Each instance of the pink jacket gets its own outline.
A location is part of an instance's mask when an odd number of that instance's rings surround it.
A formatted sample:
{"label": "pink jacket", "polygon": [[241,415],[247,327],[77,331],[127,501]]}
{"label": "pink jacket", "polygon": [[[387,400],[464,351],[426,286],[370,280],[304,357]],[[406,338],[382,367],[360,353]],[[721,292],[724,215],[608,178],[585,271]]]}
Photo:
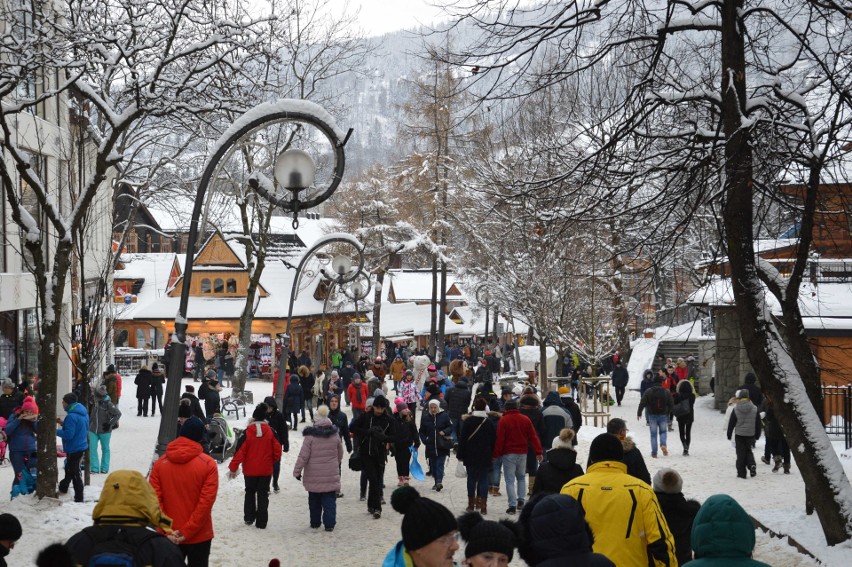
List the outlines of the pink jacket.
{"label": "pink jacket", "polygon": [[343,448],[337,429],[328,417],[317,419],[314,426],[305,428],[303,432],[303,443],[293,471],[294,477],[302,476],[303,486],[309,492],[323,493],[339,491],[341,486],[339,466],[343,457]]}

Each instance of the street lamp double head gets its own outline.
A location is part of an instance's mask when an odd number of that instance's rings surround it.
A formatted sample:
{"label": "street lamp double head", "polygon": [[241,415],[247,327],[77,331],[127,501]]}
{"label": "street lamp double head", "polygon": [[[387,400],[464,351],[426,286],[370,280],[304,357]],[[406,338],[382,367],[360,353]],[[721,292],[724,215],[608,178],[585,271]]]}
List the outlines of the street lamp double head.
{"label": "street lamp double head", "polygon": [[[225,171],[230,159],[236,155],[249,162],[249,177],[244,181],[257,196],[292,214],[294,229],[298,226],[299,211],[318,206],[333,194],[341,182],[345,166],[344,146],[353,132],[350,128],[347,133],[338,128],[330,114],[318,105],[307,101],[286,99],[261,104],[248,111],[231,124],[211,149],[199,183],[189,228],[179,307],[175,319],[175,330],[171,338],[172,354],[156,450],[158,455],[163,454],[168,443],[174,439],[180,389],[180,379],[184,372],[188,318],[187,312],[190,293],[195,248],[201,228],[200,223],[209,187],[219,182],[242,184]],[[315,160],[305,151],[291,147],[297,133],[301,133],[304,125],[310,126],[329,142],[334,162],[330,177],[317,188]],[[255,161],[247,158],[247,148],[258,148],[268,152],[270,141],[284,140],[282,144],[286,149],[277,156],[273,165],[271,159]],[[285,127],[295,124],[294,130],[287,133]]]}

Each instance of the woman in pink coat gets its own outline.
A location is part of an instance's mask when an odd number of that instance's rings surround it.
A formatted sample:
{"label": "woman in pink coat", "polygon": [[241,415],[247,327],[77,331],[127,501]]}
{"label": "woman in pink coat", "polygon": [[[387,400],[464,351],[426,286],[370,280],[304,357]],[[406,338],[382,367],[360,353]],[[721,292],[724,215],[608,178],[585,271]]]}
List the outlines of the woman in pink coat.
{"label": "woman in pink coat", "polygon": [[336,506],[337,494],[341,487],[340,466],[343,456],[343,447],[336,427],[328,417],[329,408],[323,404],[317,411],[318,418],[313,426],[305,428],[303,432],[303,443],[292,473],[297,480],[302,480],[305,489],[309,494],[310,527],[317,530],[322,522],[327,532],[333,531],[336,523]]}

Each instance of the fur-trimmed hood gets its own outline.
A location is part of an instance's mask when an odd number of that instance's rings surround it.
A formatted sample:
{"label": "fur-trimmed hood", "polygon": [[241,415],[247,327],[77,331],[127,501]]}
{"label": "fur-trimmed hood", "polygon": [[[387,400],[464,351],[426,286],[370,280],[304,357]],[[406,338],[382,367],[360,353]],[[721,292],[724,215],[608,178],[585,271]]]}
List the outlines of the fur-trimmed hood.
{"label": "fur-trimmed hood", "polygon": [[337,426],[335,426],[327,416],[316,420],[313,426],[306,427],[303,431],[303,436],[326,437],[337,436],[339,431]]}

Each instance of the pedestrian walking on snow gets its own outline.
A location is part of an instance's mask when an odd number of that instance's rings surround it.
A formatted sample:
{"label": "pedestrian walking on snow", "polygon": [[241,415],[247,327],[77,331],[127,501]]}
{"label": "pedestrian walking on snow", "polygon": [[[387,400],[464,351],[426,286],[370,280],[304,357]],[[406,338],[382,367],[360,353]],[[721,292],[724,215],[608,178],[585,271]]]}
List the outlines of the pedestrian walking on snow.
{"label": "pedestrian walking on snow", "polygon": [[749,399],[749,390],[744,388],[736,392],[736,402],[730,415],[727,427],[727,437],[730,441],[733,436],[736,453],[736,469],[738,478],[747,478],[746,471],[753,477],[757,474],[755,459],[752,451],[755,441],[760,438],[761,430],[761,423],[760,416],[754,404]]}
{"label": "pedestrian walking on snow", "polygon": [[84,406],[78,403],[76,396],[72,393],[67,393],[62,400],[62,405],[67,414],[65,420],[57,417],[56,421],[59,426],[56,433],[57,437],[62,439],[63,450],[66,454],[65,469],[65,476],[59,483],[59,494],[67,494],[70,485],[74,485],[74,502],[83,502],[84,488],[81,472],[81,463],[84,454],[88,449],[89,416]]}
{"label": "pedestrian walking on snow", "polygon": [[302,483],[309,496],[310,527],[317,530],[322,524],[327,532],[333,531],[336,524],[336,502],[341,486],[340,464],[343,457],[343,448],[337,428],[328,417],[329,411],[328,406],[320,406],[317,411],[318,418],[313,426],[306,427],[303,432],[303,444],[293,470],[293,476]]}
{"label": "pedestrian walking on snow", "polygon": [[[90,472],[94,474],[101,473],[105,474],[109,472],[111,451],[110,452],[111,433],[118,423],[121,413],[110,400],[105,386],[101,385],[94,389],[94,400],[91,410],[89,432],[89,460]],[[99,444],[102,452],[99,458],[98,449]]]}
{"label": "pedestrian walking on snow", "polygon": [[134,382],[137,387],[136,393],[137,403],[137,416],[148,417],[148,406],[151,396],[153,384],[153,375],[147,366],[143,365],[140,369],[135,378]]}
{"label": "pedestrian walking on snow", "polygon": [[688,457],[691,440],[691,431],[695,416],[694,411],[694,407],[696,399],[694,388],[689,380],[681,380],[676,387],[676,392],[673,397],[673,411],[678,423],[678,431],[683,450],[683,455]]}
{"label": "pedestrian walking on snow", "polygon": [[419,430],[420,438],[425,448],[425,452],[434,481],[432,489],[439,492],[443,489],[443,482],[445,464],[453,444],[452,438],[453,428],[451,420],[448,414],[442,410],[439,400],[433,398],[428,405],[428,411],[422,415]]}
{"label": "pedestrian walking on snow", "polygon": [[653,386],[647,390],[641,398],[637,413],[637,420],[641,420],[644,408],[648,410],[647,419],[650,427],[651,453],[652,458],[657,458],[658,446],[658,434],[659,436],[659,447],[664,455],[668,455],[667,441],[668,421],[674,405],[672,395],[668,388],[664,387],[664,380],[663,376],[656,376],[654,380]]}

